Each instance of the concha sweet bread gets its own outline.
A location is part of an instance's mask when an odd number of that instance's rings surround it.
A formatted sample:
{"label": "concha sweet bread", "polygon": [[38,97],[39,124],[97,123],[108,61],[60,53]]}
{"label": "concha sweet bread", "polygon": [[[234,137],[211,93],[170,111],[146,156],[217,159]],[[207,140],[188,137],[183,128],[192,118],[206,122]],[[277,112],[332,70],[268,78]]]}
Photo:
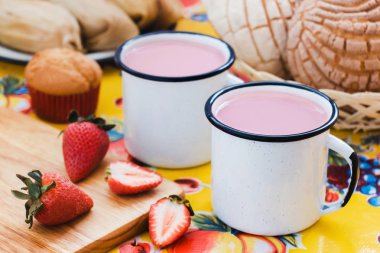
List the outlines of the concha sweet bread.
{"label": "concha sweet bread", "polygon": [[238,58],[243,60],[255,69],[269,72],[282,77],[287,75],[285,68],[286,43],[288,28],[288,21],[293,14],[298,0],[203,0],[208,12],[209,19],[221,37],[233,46]]}
{"label": "concha sweet bread", "polygon": [[298,8],[291,22],[287,50],[290,71],[294,78],[299,82],[307,84],[317,88],[324,88],[342,90],[347,92],[366,91],[380,91],[380,6],[378,1],[356,0],[321,0],[317,1],[305,0]]}
{"label": "concha sweet bread", "polygon": [[73,15],[64,8],[48,2],[36,0],[32,1],[28,0],[0,0],[0,43],[8,47],[27,52],[33,53],[46,48],[58,47],[69,48],[78,50],[82,50],[79,24]]}
{"label": "concha sweet bread", "polygon": [[131,19],[119,8],[110,2],[106,0],[47,0],[60,5],[68,9],[79,21],[84,39],[84,43],[87,49],[95,51],[114,49],[126,40],[137,35],[139,32],[137,27]]}

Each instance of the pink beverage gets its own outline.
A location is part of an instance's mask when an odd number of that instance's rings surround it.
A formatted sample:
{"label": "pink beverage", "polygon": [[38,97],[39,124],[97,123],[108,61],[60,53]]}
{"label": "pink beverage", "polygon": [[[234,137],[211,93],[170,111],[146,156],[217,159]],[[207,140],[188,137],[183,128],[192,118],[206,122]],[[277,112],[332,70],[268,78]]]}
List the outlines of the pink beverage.
{"label": "pink beverage", "polygon": [[131,69],[143,73],[156,76],[173,77],[179,77],[192,76],[206,73],[217,69],[223,65],[226,61],[226,57],[217,49],[200,42],[192,41],[188,41],[173,38],[171,39],[153,41],[138,45],[127,52],[124,57],[124,64]]}
{"label": "pink beverage", "polygon": [[255,134],[268,135],[287,135],[301,133],[309,131],[318,128],[328,121],[329,117],[328,113],[319,105],[307,99],[300,96],[282,92],[270,91],[259,91],[236,95],[220,105],[215,114],[217,119],[226,125],[239,130]]}

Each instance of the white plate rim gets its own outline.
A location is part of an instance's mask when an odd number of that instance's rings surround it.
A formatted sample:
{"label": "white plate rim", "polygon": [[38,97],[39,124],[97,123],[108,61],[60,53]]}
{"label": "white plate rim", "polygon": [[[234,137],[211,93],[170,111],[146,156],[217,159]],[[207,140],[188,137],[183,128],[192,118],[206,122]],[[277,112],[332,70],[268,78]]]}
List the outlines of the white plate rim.
{"label": "white plate rim", "polygon": [[[26,65],[29,61],[32,58],[33,54],[27,53],[12,49],[2,45],[0,45],[0,61],[5,62],[21,65]],[[92,52],[86,54],[88,57],[100,63],[112,62],[115,52],[114,50],[110,50],[106,51]]]}

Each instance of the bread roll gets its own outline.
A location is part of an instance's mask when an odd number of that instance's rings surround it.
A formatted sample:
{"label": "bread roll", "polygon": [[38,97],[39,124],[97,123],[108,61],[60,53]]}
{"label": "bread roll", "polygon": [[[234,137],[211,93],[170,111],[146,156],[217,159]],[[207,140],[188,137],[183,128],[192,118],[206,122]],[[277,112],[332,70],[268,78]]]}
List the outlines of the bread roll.
{"label": "bread roll", "polygon": [[299,7],[291,22],[287,48],[288,52],[289,68],[294,78],[299,82],[318,88],[325,88],[341,90],[348,92],[365,91],[380,91],[380,6],[377,1],[357,0],[325,0],[315,1],[305,0]]}
{"label": "bread roll", "polygon": [[133,22],[122,10],[107,0],[48,0],[48,1],[61,5],[70,11],[77,19],[81,27],[85,46],[87,49],[96,51],[101,50],[115,49],[118,46],[124,41],[135,36],[139,33],[137,26]]}
{"label": "bread roll", "polygon": [[153,28],[155,30],[162,30],[171,28],[172,26],[176,24],[178,20],[184,16],[184,9],[182,3],[178,0],[158,0],[159,12],[157,18],[154,23]]}
{"label": "bread roll", "polygon": [[59,47],[69,48],[78,50],[82,50],[82,46],[80,38],[80,29],[75,17],[70,14],[67,10],[59,6],[46,2],[37,0],[33,1],[27,0],[0,0],[0,43],[8,47],[27,52],[33,53],[46,48]]}
{"label": "bread roll", "polygon": [[143,30],[151,26],[156,19],[158,14],[158,5],[157,0],[110,0],[115,4],[121,8],[124,12],[132,18],[139,28]]}
{"label": "bread roll", "polygon": [[286,61],[285,57],[288,26],[288,21],[293,14],[296,4],[299,0],[203,0],[208,12],[209,19],[221,37],[229,43],[235,50],[237,57],[249,64],[252,67],[258,70],[266,71],[282,77],[286,77],[285,63]]}

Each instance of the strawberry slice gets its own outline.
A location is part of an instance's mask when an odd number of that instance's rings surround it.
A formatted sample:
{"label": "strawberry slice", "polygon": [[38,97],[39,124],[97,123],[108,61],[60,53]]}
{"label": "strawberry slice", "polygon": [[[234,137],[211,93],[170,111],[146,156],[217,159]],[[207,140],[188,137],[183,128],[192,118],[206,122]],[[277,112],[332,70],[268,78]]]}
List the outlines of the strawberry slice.
{"label": "strawberry slice", "polygon": [[107,171],[107,179],[108,185],[112,192],[116,194],[123,195],[134,194],[146,191],[156,187],[160,184],[163,180],[162,176],[146,168],[140,166],[129,161],[125,162],[117,162],[111,163],[109,168]]}
{"label": "strawberry slice", "polygon": [[151,206],[149,213],[149,233],[151,240],[155,246],[161,248],[173,243],[181,237],[188,229],[190,225],[191,221],[190,216],[195,215],[188,200],[183,199],[176,195],[171,195],[171,196],[163,198],[156,203]]}

